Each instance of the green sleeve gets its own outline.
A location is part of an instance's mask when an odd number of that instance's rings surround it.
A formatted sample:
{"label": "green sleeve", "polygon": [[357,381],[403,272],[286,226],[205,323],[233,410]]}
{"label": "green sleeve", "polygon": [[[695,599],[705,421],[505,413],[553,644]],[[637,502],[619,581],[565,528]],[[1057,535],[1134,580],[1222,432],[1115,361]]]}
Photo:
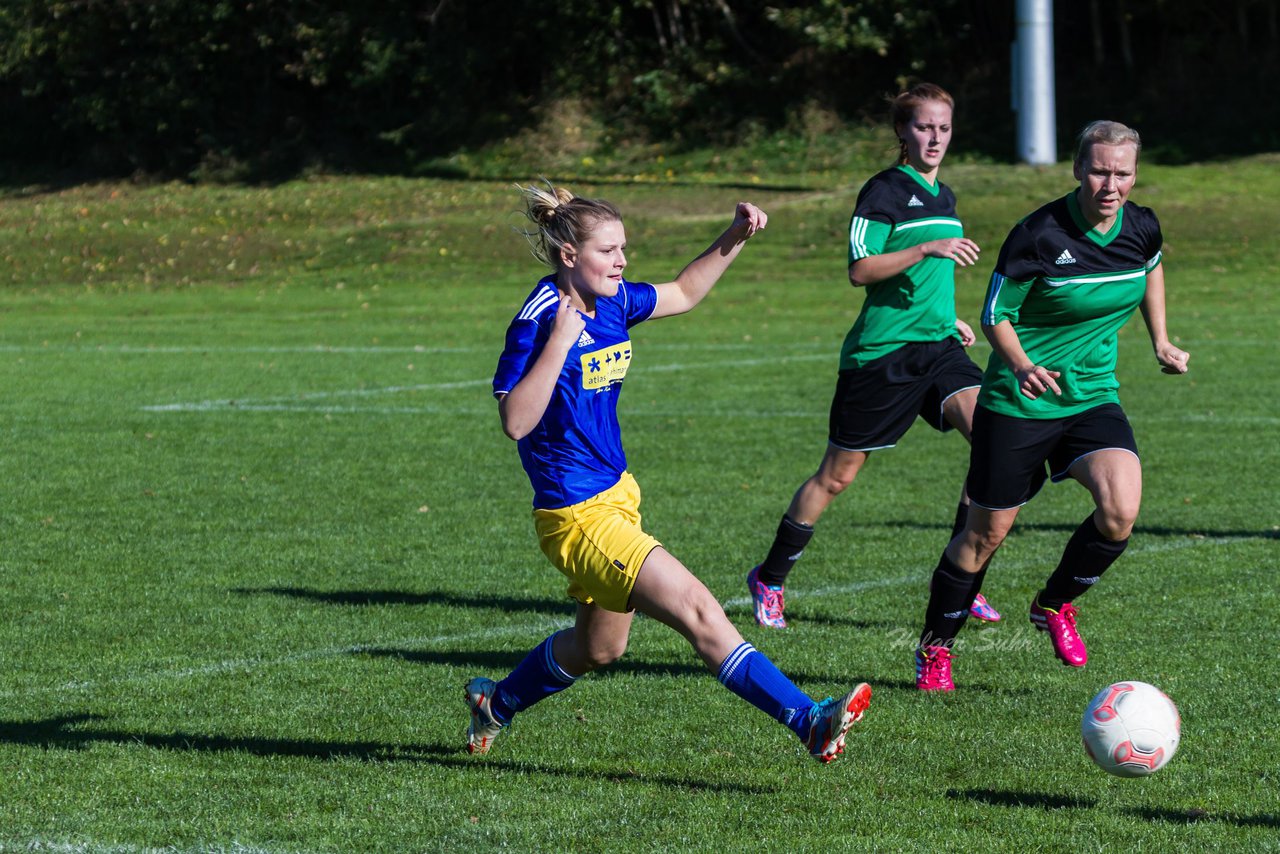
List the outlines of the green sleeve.
{"label": "green sleeve", "polygon": [[987,289],[981,319],[982,326],[994,327],[1004,320],[1017,323],[1020,309],[1029,291],[1034,279],[1023,282],[1010,279],[998,273],[993,273]]}
{"label": "green sleeve", "polygon": [[856,216],[851,217],[849,236],[849,247],[848,262],[851,266],[855,261],[883,252],[892,228],[889,224]]}

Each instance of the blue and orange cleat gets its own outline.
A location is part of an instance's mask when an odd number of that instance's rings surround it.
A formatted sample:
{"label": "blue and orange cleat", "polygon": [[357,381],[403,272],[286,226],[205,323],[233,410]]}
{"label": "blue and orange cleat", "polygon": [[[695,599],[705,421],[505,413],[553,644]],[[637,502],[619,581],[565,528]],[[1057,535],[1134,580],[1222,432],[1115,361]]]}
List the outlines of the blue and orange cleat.
{"label": "blue and orange cleat", "polygon": [[829,763],[844,751],[845,737],[850,727],[862,718],[869,705],[872,693],[870,686],[861,682],[840,699],[828,698],[810,708],[810,724],[809,735],[805,742],[811,756],[823,763]]}

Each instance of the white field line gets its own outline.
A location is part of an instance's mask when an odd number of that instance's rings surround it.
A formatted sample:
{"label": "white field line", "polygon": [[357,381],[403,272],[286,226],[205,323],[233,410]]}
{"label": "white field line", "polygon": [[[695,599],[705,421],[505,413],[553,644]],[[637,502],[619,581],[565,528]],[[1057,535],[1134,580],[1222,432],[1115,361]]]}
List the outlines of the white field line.
{"label": "white field line", "polygon": [[[279,354],[318,355],[339,354],[427,354],[497,354],[492,346],[462,346],[458,347],[417,345],[249,345],[245,346],[209,345],[58,344],[53,343],[34,344],[0,344],[0,353],[58,353],[96,355],[157,355],[214,354],[230,355]],[[760,345],[748,342],[686,342],[646,343],[643,348],[645,353],[660,353],[680,351],[705,351],[760,350]],[[1231,338],[1196,344],[1182,342],[1184,346],[1210,348],[1271,345],[1275,341],[1253,338]],[[838,354],[839,338],[826,342],[794,342],[787,345],[791,350],[814,348],[833,355]],[[980,338],[969,349],[976,350],[989,349],[989,343]]]}
{"label": "white field line", "polygon": [[[363,398],[404,393],[445,391],[487,386],[492,379],[479,378],[459,381],[298,393],[294,395],[259,398],[221,399],[153,404],[140,407],[145,412],[235,412],[401,415],[444,414],[472,415],[481,414],[481,409],[451,406],[312,406],[306,402],[338,398]],[[821,353],[647,365],[642,370],[646,373],[664,373],[833,360],[825,345],[814,345],[823,347]],[[825,415],[825,410],[766,412],[735,409],[723,412],[699,409],[684,411],[628,411],[631,417],[644,415],[663,417],[727,416],[757,418],[815,418]],[[1175,416],[1180,421],[1245,426],[1274,426],[1280,423],[1280,418],[1265,416],[1197,414],[1186,413]],[[260,348],[226,349],[221,352],[429,352],[426,348],[317,348]],[[652,349],[727,351],[754,347],[750,344],[663,345]],[[168,348],[168,352],[206,352],[209,348]],[[478,352],[467,348],[437,348],[434,352]],[[1133,420],[1166,420],[1170,418],[1139,416]],[[136,352],[161,352],[162,348],[137,348]]]}
{"label": "white field line", "polygon": [[459,354],[489,352],[493,348],[473,347],[430,347],[422,345],[391,346],[340,346],[336,345],[258,346],[132,345],[114,344],[92,345],[0,345],[0,352],[13,353],[66,353],[143,355],[206,354],[364,354]]}
{"label": "white field line", "polygon": [[[298,402],[341,397],[365,397],[409,392],[440,391],[489,385],[493,380],[486,378],[451,382],[300,393],[293,396],[282,396],[251,399],[230,399],[146,405],[141,410],[151,412],[199,412],[231,410],[282,412],[287,411],[322,411],[317,407],[300,406]],[[689,370],[752,366],[767,364],[784,364],[795,361],[833,360],[829,353],[769,358],[758,358],[691,363],[678,363],[647,366],[645,372],[673,372]],[[420,412],[419,408],[380,409],[381,412]],[[358,408],[324,410],[349,412],[364,411]]]}
{"label": "white field line", "polygon": [[488,385],[492,380],[479,379],[450,382],[328,391],[324,392],[309,392],[291,396],[283,396],[241,400],[237,399],[209,400],[194,402],[150,405],[142,407],[143,411],[161,412],[172,411],[204,411],[228,409],[245,409],[253,411],[290,411],[294,409],[317,411],[317,407],[299,407],[297,402],[302,401],[344,397],[363,397],[410,392],[447,390]]}
{"label": "white field line", "polygon": [[[345,345],[253,345],[249,346],[147,345],[106,344],[97,345],[75,344],[0,344],[0,352],[13,353],[59,353],[144,355],[219,354],[231,355],[276,354],[429,354],[498,354],[492,346],[448,347],[419,345],[388,346],[382,345],[353,346]],[[672,343],[645,343],[645,352],[760,350],[759,345],[747,342],[716,343],[702,342],[676,342]],[[824,342],[800,342],[788,346],[799,349],[818,348],[834,353],[838,352],[838,340],[835,344]]]}
{"label": "white field line", "polygon": [[381,642],[313,649],[270,658],[229,659],[197,666],[173,669],[143,671],[104,680],[88,680],[68,682],[60,685],[31,688],[13,689],[0,693],[0,697],[28,696],[35,693],[72,693],[97,689],[104,686],[119,686],[180,680],[195,677],[246,672],[293,663],[360,654],[392,646],[401,647],[427,647],[439,645],[447,646],[506,635],[531,635],[541,631],[567,627],[570,622],[548,618],[536,623],[485,629],[460,634],[405,638]]}
{"label": "white field line", "polygon": [[[1219,424],[1275,426],[1280,425],[1280,417],[1262,416],[1228,415],[1224,416],[1212,414],[1189,414],[1178,416],[1176,420],[1182,420],[1202,423]],[[1138,421],[1146,419],[1133,419]]]}
{"label": "white field line", "polygon": [[292,849],[271,849],[237,843],[217,843],[186,848],[177,848],[169,845],[159,848],[93,841],[64,841],[37,837],[26,839],[0,839],[0,854],[7,852],[50,852],[54,854],[179,854],[183,852],[198,852],[202,854],[281,854]]}
{"label": "white field line", "polygon": [[[173,682],[196,677],[248,672],[296,663],[348,656],[390,648],[454,647],[500,636],[527,636],[532,639],[549,631],[568,627],[572,621],[548,617],[538,621],[455,634],[391,639],[352,645],[304,650],[282,656],[230,659],[187,667],[138,671],[111,678],[68,682],[58,685],[21,687],[0,692],[0,698],[27,697],[40,694],[70,694],[131,685]],[[818,600],[850,595],[874,589],[925,583],[926,575],[917,574],[788,592],[789,598]],[[1130,556],[1145,556],[1188,548],[1227,545],[1259,539],[1256,535],[1243,537],[1189,538],[1137,547],[1127,551]],[[1000,574],[1039,567],[1040,562],[1025,561],[1001,564]],[[749,596],[729,598],[722,603],[727,609],[744,608],[752,603]]]}
{"label": "white field line", "polygon": [[[424,406],[410,407],[362,406],[315,406],[280,404],[220,404],[215,401],[208,401],[206,407],[195,404],[175,404],[162,407],[146,407],[147,411],[172,412],[254,412],[362,415],[439,415],[492,417],[495,412],[493,407]],[[626,417],[692,418],[699,417],[764,419],[775,418],[826,418],[827,413],[822,411],[779,411],[761,412],[729,407],[722,411],[712,410],[682,411],[646,410],[633,413],[628,411]]]}

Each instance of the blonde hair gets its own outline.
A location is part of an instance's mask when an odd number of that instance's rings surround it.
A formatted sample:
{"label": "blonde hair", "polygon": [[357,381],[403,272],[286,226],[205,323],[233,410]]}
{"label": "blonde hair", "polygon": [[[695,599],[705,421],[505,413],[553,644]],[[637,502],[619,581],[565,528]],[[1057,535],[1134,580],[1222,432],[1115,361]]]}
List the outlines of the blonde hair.
{"label": "blonde hair", "polygon": [[532,185],[526,187],[517,185],[525,200],[525,214],[535,226],[535,230],[522,232],[529,242],[533,256],[551,268],[558,270],[560,266],[560,251],[567,245],[577,248],[587,241],[595,230],[603,223],[623,220],[620,211],[607,200],[579,198],[566,188],[553,186],[548,180],[545,188]]}
{"label": "blonde hair", "polygon": [[1074,163],[1077,167],[1089,156],[1092,146],[1096,144],[1115,145],[1132,144],[1139,154],[1141,149],[1141,140],[1137,131],[1119,122],[1104,120],[1098,120],[1090,123],[1083,128],[1078,137],[1076,154]]}
{"label": "blonde hair", "polygon": [[[909,124],[914,117],[916,111],[923,103],[933,101],[944,103],[954,111],[954,100],[948,92],[936,84],[922,82],[915,85],[890,100],[891,120],[896,134],[898,129]],[[908,159],[906,141],[899,137],[900,148],[899,155],[899,165],[907,163]]]}

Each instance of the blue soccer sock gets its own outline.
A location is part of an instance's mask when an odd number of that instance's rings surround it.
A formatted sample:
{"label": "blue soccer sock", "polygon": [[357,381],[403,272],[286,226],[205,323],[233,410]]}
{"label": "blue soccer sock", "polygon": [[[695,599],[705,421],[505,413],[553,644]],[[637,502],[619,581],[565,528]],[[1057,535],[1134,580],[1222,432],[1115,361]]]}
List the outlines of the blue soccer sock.
{"label": "blue soccer sock", "polygon": [[750,643],[744,642],[733,650],[720,666],[717,678],[726,688],[791,729],[802,739],[808,738],[808,713],[815,702],[802,691],[765,656],[757,651]]}
{"label": "blue soccer sock", "polygon": [[555,660],[552,648],[557,633],[548,637],[524,658],[511,673],[497,684],[497,689],[491,701],[490,710],[500,723],[509,723],[515,714],[556,693],[573,685],[577,678],[564,671]]}

